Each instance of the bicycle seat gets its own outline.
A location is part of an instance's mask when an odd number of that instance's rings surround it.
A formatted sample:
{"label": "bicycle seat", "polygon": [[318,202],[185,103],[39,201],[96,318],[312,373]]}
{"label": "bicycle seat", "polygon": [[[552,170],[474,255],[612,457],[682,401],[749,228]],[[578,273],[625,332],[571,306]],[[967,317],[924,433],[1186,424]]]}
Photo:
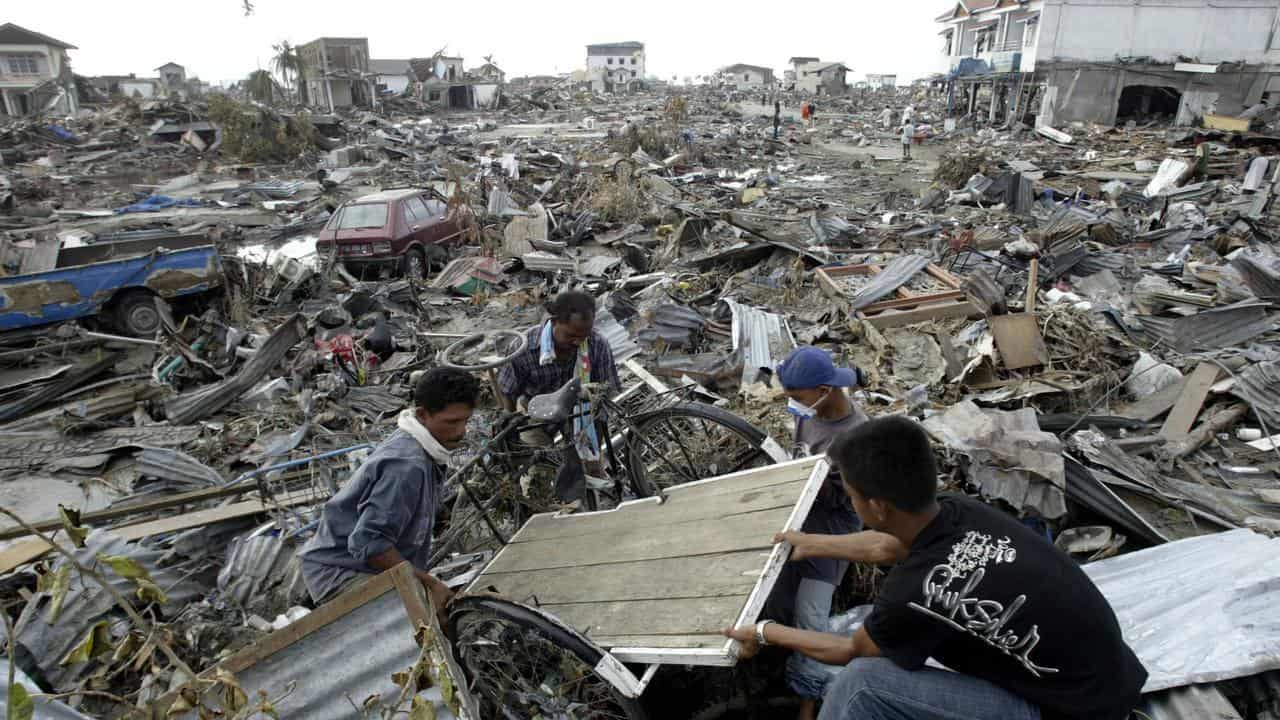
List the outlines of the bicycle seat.
{"label": "bicycle seat", "polygon": [[562,423],[571,417],[574,413],[578,404],[581,387],[581,380],[575,377],[555,392],[536,396],[529,401],[527,413],[530,418],[536,421],[546,423]]}

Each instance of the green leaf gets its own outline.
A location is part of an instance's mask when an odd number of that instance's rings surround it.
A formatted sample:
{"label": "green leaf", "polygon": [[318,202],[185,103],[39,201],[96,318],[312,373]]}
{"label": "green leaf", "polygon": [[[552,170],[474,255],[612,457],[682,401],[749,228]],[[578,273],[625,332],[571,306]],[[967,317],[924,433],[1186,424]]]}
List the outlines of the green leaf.
{"label": "green leaf", "polygon": [[77,510],[69,508],[59,504],[59,513],[63,529],[71,539],[76,548],[83,548],[85,545],[85,539],[88,534],[88,529],[81,526],[81,513]]}
{"label": "green leaf", "polygon": [[55,570],[49,583],[49,591],[51,598],[50,613],[48,622],[51,626],[56,622],[61,611],[69,588],[71,563],[64,563]]}
{"label": "green leaf", "polygon": [[149,580],[140,578],[135,581],[137,585],[136,595],[142,602],[154,602],[160,604],[167,602],[167,596],[159,587]]}
{"label": "green leaf", "polygon": [[34,709],[34,702],[23,685],[16,683],[9,686],[7,720],[32,720]]}
{"label": "green leaf", "polygon": [[111,567],[116,574],[127,579],[143,579],[151,581],[148,571],[140,564],[131,558],[124,556],[112,556],[98,553],[97,560]]}
{"label": "green leaf", "polygon": [[63,657],[59,664],[63,666],[84,663],[96,657],[112,652],[111,638],[107,622],[101,621],[93,626],[83,640]]}
{"label": "green leaf", "polygon": [[426,701],[419,697],[414,697],[412,702],[409,720],[435,720],[436,716],[435,707],[433,703]]}

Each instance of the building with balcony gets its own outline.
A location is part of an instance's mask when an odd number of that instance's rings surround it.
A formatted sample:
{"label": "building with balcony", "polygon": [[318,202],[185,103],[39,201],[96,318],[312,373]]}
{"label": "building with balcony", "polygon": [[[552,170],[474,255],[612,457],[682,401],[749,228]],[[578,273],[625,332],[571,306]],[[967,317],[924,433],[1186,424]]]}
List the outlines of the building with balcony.
{"label": "building with balcony", "polygon": [[0,24],[0,116],[17,116],[48,112],[60,114],[72,114],[78,110],[77,91],[67,51],[77,49],[72,45],[10,23]]}
{"label": "building with balcony", "polygon": [[1280,0],[1234,0],[1228,4],[1213,0],[958,0],[939,18],[942,55],[936,70],[948,77],[951,114],[983,114],[996,124],[1011,118],[1049,125],[1080,121],[1107,124],[1163,119],[1189,125],[1205,113],[1235,114],[1256,103],[1266,93],[1280,90],[1280,82],[1273,82],[1280,56]]}
{"label": "building with balcony", "polygon": [[371,108],[376,94],[375,81],[377,76],[371,71],[368,39],[364,38],[348,38],[326,37],[298,46],[297,51],[306,67],[304,74],[310,101],[314,106],[332,111],[342,107],[356,107]]}
{"label": "building with balcony", "polygon": [[594,91],[605,93],[627,93],[635,91],[643,86],[645,76],[645,46],[642,42],[629,41],[625,42],[587,45],[587,77]]}

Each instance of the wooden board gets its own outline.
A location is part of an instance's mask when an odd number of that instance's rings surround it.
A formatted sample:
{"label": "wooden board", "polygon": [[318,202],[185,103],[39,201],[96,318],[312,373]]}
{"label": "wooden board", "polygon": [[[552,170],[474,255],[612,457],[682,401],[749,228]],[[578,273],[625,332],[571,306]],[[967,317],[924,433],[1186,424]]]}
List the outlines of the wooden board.
{"label": "wooden board", "polygon": [[1010,370],[1048,364],[1049,355],[1039,328],[1035,314],[1020,313],[988,317],[988,322],[994,336],[1004,367]]}
{"label": "wooden board", "polygon": [[837,303],[845,313],[867,319],[875,328],[882,329],[946,318],[980,316],[979,310],[963,294],[960,280],[939,266],[931,263],[922,271],[952,289],[928,294],[914,294],[904,286],[897,288],[891,297],[871,304],[856,313],[850,313],[845,291],[837,280],[841,277],[852,275],[875,275],[882,271],[882,266],[871,264],[822,267],[815,270],[815,276],[820,289]]}
{"label": "wooden board", "polygon": [[1203,116],[1203,123],[1205,128],[1234,132],[1248,132],[1250,127],[1250,120],[1226,116],[1207,114]]}
{"label": "wooden board", "polygon": [[1173,407],[1185,386],[1186,380],[1183,378],[1166,386],[1146,397],[1138,400],[1120,409],[1115,413],[1119,416],[1150,422],[1161,415],[1167,412]]}
{"label": "wooden board", "polygon": [[510,600],[536,606],[583,633],[624,662],[732,665],[737,646],[718,634],[724,627],[741,624],[746,615],[755,620],[791,548],[771,543],[775,532],[801,526],[830,467],[820,458],[809,458],[670,488],[662,504],[653,499],[628,502],[610,511],[573,515],[544,514],[531,519],[471,584],[466,592],[495,592]]}
{"label": "wooden board", "polygon": [[[275,507],[286,507],[318,501],[314,492],[307,491],[280,496],[270,503],[265,503],[260,499],[248,500],[220,507],[192,512],[152,521],[110,528],[110,532],[127,540],[136,540],[151,536],[202,526],[225,520],[261,514]],[[21,565],[39,558],[49,551],[50,547],[43,539],[31,538],[14,543],[0,552],[0,574],[9,572]]]}
{"label": "wooden board", "polygon": [[1191,430],[1200,412],[1212,386],[1216,382],[1220,369],[1212,363],[1203,362],[1198,364],[1185,383],[1159,434],[1169,440],[1184,438]]}

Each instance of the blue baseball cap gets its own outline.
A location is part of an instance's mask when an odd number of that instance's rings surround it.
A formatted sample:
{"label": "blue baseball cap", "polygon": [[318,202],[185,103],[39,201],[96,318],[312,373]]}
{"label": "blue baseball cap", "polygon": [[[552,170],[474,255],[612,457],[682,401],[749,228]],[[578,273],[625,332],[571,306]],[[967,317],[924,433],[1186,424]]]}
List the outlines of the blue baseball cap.
{"label": "blue baseball cap", "polygon": [[842,387],[852,387],[858,385],[858,374],[856,370],[848,368],[836,368],[829,354],[822,349],[812,346],[801,346],[792,351],[779,365],[777,369],[782,386],[787,389],[809,389],[821,386]]}

